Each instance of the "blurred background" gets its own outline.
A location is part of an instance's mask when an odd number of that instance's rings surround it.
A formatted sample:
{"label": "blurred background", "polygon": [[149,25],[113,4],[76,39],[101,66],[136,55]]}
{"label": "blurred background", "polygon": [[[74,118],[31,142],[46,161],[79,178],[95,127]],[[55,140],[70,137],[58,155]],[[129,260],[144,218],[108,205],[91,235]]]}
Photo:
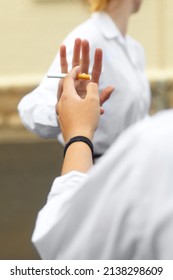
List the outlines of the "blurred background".
{"label": "blurred background", "polygon": [[[22,125],[17,112],[17,105],[22,97],[38,85],[42,77],[47,70],[58,50],[60,43],[69,32],[77,25],[89,17],[90,13],[87,6],[83,4],[83,0],[8,0],[4,1],[0,0],[0,32],[1,36],[0,51],[0,259],[35,259],[39,258],[30,241],[37,212],[43,205],[50,187],[55,176],[59,175],[62,161],[62,147],[54,140],[44,140],[28,132]],[[173,37],[172,33],[173,19],[173,0],[144,0],[140,12],[132,17],[130,24],[129,33],[142,44],[145,50],[147,60],[146,71],[151,84],[152,96],[151,114],[165,108],[173,108]]]}

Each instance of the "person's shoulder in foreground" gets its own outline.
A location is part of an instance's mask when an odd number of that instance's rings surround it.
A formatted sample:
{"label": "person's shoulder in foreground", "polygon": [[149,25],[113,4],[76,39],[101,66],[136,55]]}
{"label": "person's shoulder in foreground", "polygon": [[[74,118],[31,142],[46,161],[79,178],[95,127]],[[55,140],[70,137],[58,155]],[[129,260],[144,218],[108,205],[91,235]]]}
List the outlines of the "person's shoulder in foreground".
{"label": "person's shoulder in foreground", "polygon": [[37,221],[36,227],[32,239],[42,258],[47,259],[173,259],[173,247],[172,243],[173,229],[173,151],[172,147],[173,139],[173,110],[169,110],[142,121],[128,129],[124,132],[94,167],[86,174],[78,172],[71,172],[55,180],[49,195],[47,203],[44,208],[40,211]]}

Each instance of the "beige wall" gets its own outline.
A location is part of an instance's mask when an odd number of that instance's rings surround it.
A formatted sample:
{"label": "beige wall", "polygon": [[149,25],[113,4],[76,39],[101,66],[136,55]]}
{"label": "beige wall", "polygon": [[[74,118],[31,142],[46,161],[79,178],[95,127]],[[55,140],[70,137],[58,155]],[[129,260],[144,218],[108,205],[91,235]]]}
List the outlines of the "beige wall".
{"label": "beige wall", "polygon": [[81,5],[80,1],[74,0],[5,0],[7,1],[0,0],[0,28],[1,40],[0,49],[1,47],[0,56],[0,78],[6,79],[8,77],[20,76],[21,75],[31,77],[35,75],[41,75],[46,71],[55,55],[60,43],[66,34],[74,27],[85,19],[86,19],[88,15],[85,8]]}
{"label": "beige wall", "polygon": [[155,73],[159,77],[173,77],[173,34],[172,30],[173,22],[173,0],[143,0],[143,5],[140,12],[132,18],[129,33],[142,43],[145,49],[147,60],[147,69],[151,77],[155,77]]}
{"label": "beige wall", "polygon": [[[11,81],[18,79],[22,81],[38,80],[48,68],[57,51],[60,43],[64,37],[70,30],[89,16],[89,13],[86,7],[81,4],[82,0],[5,0],[0,0],[0,32],[1,36],[0,53],[0,83]],[[139,13],[133,16],[130,24],[129,33],[143,44],[147,58],[147,70],[153,75],[160,73],[158,71],[164,70],[164,74],[172,75],[173,63],[173,37],[172,33],[173,19],[173,4],[172,0],[144,0],[143,5]]]}

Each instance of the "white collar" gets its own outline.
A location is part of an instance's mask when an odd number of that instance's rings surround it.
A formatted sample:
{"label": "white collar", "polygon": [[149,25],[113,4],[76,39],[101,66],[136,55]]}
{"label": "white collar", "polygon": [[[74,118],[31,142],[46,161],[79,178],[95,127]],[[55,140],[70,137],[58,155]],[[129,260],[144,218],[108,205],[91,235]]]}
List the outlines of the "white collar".
{"label": "white collar", "polygon": [[116,25],[111,18],[106,12],[95,12],[92,14],[92,18],[97,26],[100,30],[104,37],[108,39],[121,38],[122,38],[122,35]]}
{"label": "white collar", "polygon": [[102,34],[107,40],[116,39],[117,42],[123,46],[123,47],[127,53],[128,56],[132,64],[136,65],[136,50],[134,54],[133,41],[127,34],[124,38],[123,36],[119,30],[115,23],[109,15],[105,12],[95,12],[92,14],[92,18],[97,27]]}

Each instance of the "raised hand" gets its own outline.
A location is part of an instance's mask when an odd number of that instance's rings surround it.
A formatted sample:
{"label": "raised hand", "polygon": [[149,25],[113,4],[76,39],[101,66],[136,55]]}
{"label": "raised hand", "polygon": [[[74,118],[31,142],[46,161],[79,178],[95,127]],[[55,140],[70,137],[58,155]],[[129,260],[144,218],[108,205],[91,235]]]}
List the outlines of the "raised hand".
{"label": "raised hand", "polygon": [[[88,73],[90,61],[89,56],[90,49],[88,41],[77,38],[75,41],[74,46],[72,62],[72,69],[76,66],[80,65],[80,69],[81,73]],[[95,51],[94,62],[91,75],[91,81],[98,84],[101,73],[102,67],[102,50],[98,48]],[[68,68],[68,64],[66,52],[66,47],[67,46],[63,45],[60,48],[60,59],[61,69],[62,73],[68,73],[69,69]],[[81,80],[75,80],[75,87],[77,92],[80,96],[81,98],[85,98],[86,94],[86,87],[89,82],[88,80],[84,80],[80,79]],[[102,107],[102,105],[110,96],[114,88],[112,87],[106,87],[100,95],[100,104]],[[60,81],[58,91],[58,99],[60,98],[63,88],[63,81]],[[103,109],[101,109],[101,113],[103,113]]]}
{"label": "raised hand", "polygon": [[76,65],[76,67],[72,69],[64,80],[63,85],[63,91],[56,107],[59,123],[63,136],[65,142],[68,142],[69,139],[75,136],[81,135],[86,137],[92,140],[95,131],[98,125],[100,114],[100,103],[97,83],[89,82],[86,87],[86,93],[85,98],[81,98],[75,88],[75,82],[77,75],[80,71],[80,67]]}

